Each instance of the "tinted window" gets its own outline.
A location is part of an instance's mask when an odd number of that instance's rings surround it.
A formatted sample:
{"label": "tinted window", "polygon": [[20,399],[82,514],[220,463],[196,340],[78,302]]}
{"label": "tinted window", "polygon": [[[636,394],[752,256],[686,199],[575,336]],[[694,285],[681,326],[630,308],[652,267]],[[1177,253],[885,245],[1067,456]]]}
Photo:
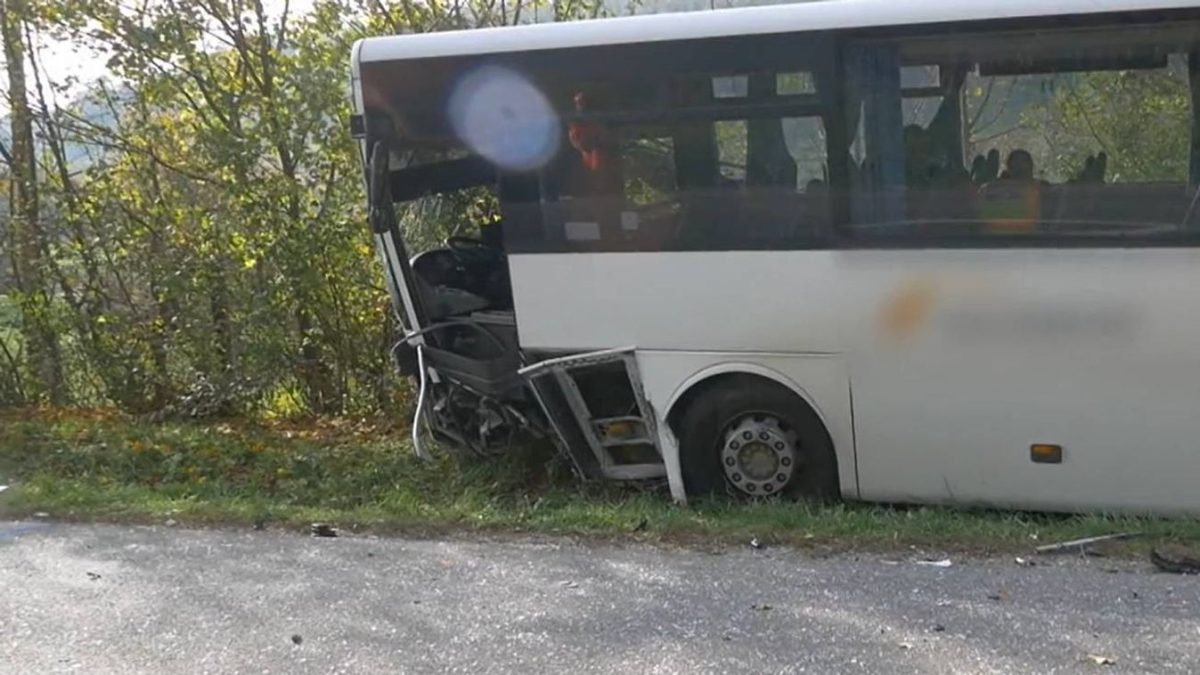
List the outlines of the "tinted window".
{"label": "tinted window", "polygon": [[[609,68],[604,75],[567,77],[571,60],[561,62],[555,81],[544,81],[548,95],[562,119],[560,152],[542,172],[540,202],[512,212],[527,225],[508,228],[510,250],[712,250],[808,246],[830,229],[826,121],[831,115],[832,84],[821,88],[816,66],[832,60],[816,58],[826,42],[782,36],[712,41],[725,58],[717,60],[707,42],[637,47],[664,51],[661,59],[645,53],[643,64],[669,62],[670,68]],[[573,57],[591,62],[598,56],[583,52]]]}
{"label": "tinted window", "polygon": [[857,132],[850,149],[850,231],[859,239],[1047,239],[1154,240],[1175,238],[1200,224],[1195,210],[1194,125],[1192,106],[1198,87],[1197,26],[1180,22],[1169,25],[952,35],[857,42],[847,47],[845,79],[848,125]]}

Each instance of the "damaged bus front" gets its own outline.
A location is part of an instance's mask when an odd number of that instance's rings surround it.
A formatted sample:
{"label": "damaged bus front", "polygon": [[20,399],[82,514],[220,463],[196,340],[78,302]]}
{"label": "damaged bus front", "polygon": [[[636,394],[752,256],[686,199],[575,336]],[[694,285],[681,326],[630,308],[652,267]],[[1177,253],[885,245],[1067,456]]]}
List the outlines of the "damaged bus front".
{"label": "damaged bus front", "polygon": [[424,431],[446,446],[480,456],[492,456],[532,437],[550,438],[584,478],[645,479],[665,477],[654,416],[640,386],[633,349],[623,347],[566,352],[527,352],[520,343],[504,230],[529,225],[529,213],[538,210],[539,177],[558,154],[560,123],[541,93],[507,70],[480,68],[464,79],[454,59],[362,62],[356,55],[354,82],[357,112],[352,125],[362,151],[369,197],[370,226],[383,264],[393,307],[405,334],[393,349],[400,371],[418,380],[418,398],[412,433],[415,452],[425,457]]}

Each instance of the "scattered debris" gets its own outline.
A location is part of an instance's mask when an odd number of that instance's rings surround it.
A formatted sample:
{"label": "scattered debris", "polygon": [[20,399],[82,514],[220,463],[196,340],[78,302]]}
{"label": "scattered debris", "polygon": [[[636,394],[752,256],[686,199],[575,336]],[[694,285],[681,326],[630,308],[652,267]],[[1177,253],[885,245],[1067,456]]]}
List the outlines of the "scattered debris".
{"label": "scattered debris", "polygon": [[1035,551],[1040,554],[1065,552],[1068,551],[1086,551],[1087,547],[1099,543],[1126,539],[1138,536],[1139,533],[1129,532],[1125,532],[1073,540],[1040,546],[1035,548]]}
{"label": "scattered debris", "polygon": [[943,568],[948,568],[952,566],[952,561],[948,559],[944,559],[940,560],[917,560],[915,564],[922,565]]}
{"label": "scattered debris", "polygon": [[935,624],[934,629],[933,627],[934,632],[938,632],[939,633],[944,632],[946,631],[946,627],[942,624],[938,623],[940,624]]}
{"label": "scattered debris", "polygon": [[1115,658],[1098,655],[1088,655],[1087,659],[1096,665],[1106,666],[1115,665],[1117,661]]}
{"label": "scattered debris", "polygon": [[1192,575],[1200,574],[1200,554],[1196,554],[1177,547],[1153,548],[1150,554],[1150,561],[1159,569],[1168,573]]}
{"label": "scattered debris", "polygon": [[1016,557],[1015,562],[1018,566],[1027,567],[1034,567],[1038,564],[1032,559],[1020,557]]}
{"label": "scattered debris", "polygon": [[757,537],[753,537],[749,544],[752,549],[759,550],[764,548],[764,546]]}
{"label": "scattered debris", "polygon": [[95,581],[100,579],[103,577],[98,573],[87,571],[87,576],[90,580]]}
{"label": "scattered debris", "polygon": [[292,643],[296,645],[300,645],[303,640],[302,636],[298,634],[292,634],[291,639]]}
{"label": "scattered debris", "polygon": [[331,525],[326,523],[313,523],[310,528],[311,536],[315,537],[330,538],[338,536],[337,530]]}
{"label": "scattered debris", "polygon": [[752,604],[752,609],[756,611],[768,611],[774,608],[768,604]]}

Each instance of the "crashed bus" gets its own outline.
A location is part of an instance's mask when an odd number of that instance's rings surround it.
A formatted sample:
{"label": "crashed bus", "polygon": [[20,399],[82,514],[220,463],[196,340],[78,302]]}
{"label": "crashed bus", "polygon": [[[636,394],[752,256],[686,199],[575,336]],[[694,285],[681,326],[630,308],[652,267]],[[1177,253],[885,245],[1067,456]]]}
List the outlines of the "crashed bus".
{"label": "crashed bus", "polygon": [[[966,2],[831,0],[825,2],[365,39],[353,48],[353,133],[360,143],[373,233],[403,337],[394,352],[401,371],[420,382],[413,442],[425,428],[440,442],[487,457],[529,436],[547,436],[585,479],[666,480],[675,500],[709,494],[981,505],[1063,511],[1200,513],[1200,265],[1197,204],[1200,182],[1200,11],[1189,2],[1130,0]],[[422,224],[445,213],[465,215],[433,244]]]}

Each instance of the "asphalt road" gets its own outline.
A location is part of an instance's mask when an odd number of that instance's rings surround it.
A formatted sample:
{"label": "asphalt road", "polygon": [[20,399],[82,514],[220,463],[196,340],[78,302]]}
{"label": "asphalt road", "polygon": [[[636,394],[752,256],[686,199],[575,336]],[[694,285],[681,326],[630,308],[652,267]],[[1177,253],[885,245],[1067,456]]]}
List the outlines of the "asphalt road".
{"label": "asphalt road", "polygon": [[[948,569],[917,564],[920,555],[817,557],[781,549],[703,552],[557,542],[422,541],[352,537],[317,539],[287,533],[0,522],[0,673],[176,673],[372,673],[444,672],[579,673],[725,673],[1200,673],[1200,579],[1152,573],[1140,565],[1068,558],[1029,568],[1010,559],[955,559]],[[1088,655],[1111,657],[1116,663],[1097,666]]]}

